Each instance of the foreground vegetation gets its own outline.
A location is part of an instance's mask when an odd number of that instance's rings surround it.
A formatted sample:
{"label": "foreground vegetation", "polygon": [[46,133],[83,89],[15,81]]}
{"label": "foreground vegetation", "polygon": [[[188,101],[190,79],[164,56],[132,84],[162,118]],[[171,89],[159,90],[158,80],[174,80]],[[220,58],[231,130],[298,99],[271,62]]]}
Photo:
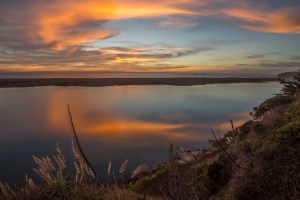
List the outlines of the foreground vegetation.
{"label": "foreground vegetation", "polygon": [[[0,199],[8,199],[6,200],[15,199],[41,200],[48,199],[66,199],[79,200],[84,199],[111,200],[120,199],[124,200],[139,199],[144,199],[146,198],[145,194],[141,195],[134,192],[121,185],[120,184],[111,168],[111,163],[108,170],[108,176],[113,175],[113,181],[102,184],[99,182],[93,170],[85,159],[85,155],[80,152],[80,147],[73,139],[73,153],[75,158],[74,161],[74,167],[67,166],[67,162],[63,153],[58,145],[56,149],[57,154],[52,157],[47,156],[42,158],[32,157],[38,166],[39,167],[33,169],[36,173],[44,181],[37,184],[25,174],[23,187],[12,187],[5,183],[0,182]],[[128,160],[126,160],[121,166],[118,173],[122,174],[125,170]],[[147,199],[154,200],[161,199],[147,196]]]}
{"label": "foreground vegetation", "polygon": [[300,199],[300,97],[295,98],[280,95],[268,100],[255,109],[253,114],[255,118],[225,134],[223,138],[212,140],[212,146],[202,153],[198,159],[193,162],[185,164],[172,164],[172,161],[167,165],[157,168],[153,174],[144,177],[130,184],[130,188],[137,192],[146,192],[153,195],[161,195],[169,199],[241,199],[245,200],[249,199]]}
{"label": "foreground vegetation", "polygon": [[[76,137],[76,132],[74,128],[73,152],[75,157],[75,174],[67,167],[64,155],[58,146],[56,155],[52,157],[39,158],[33,157],[38,166],[34,171],[44,180],[44,184],[36,184],[26,176],[24,186],[16,188],[0,182],[0,199],[7,199],[142,199],[209,199],[213,200],[256,199],[300,199],[300,96],[297,78],[295,83],[286,83],[282,93],[270,98],[254,109],[250,114],[253,119],[236,128],[232,122],[232,130],[228,132],[223,137],[217,136],[218,131],[212,130],[213,140],[209,140],[212,146],[200,152],[191,152],[180,149],[176,151],[170,145],[170,156],[169,161],[150,172],[146,167],[140,166],[139,171],[135,171],[135,175],[124,184],[119,182],[116,174],[111,172],[111,164],[108,168],[108,175],[112,175],[112,181],[108,183],[100,183],[92,167],[85,158]],[[120,167],[119,173],[123,173],[128,161]]]}

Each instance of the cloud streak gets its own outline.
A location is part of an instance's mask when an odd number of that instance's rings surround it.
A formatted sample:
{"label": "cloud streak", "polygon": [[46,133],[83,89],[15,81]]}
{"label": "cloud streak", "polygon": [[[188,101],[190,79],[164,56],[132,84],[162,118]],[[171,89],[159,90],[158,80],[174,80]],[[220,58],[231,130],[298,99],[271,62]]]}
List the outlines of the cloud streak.
{"label": "cloud streak", "polygon": [[[153,47],[116,47],[96,48],[92,48],[85,46],[70,46],[59,51],[51,51],[51,53],[39,49],[31,50],[7,51],[0,48],[0,70],[13,71],[19,71],[23,69],[28,71],[32,70],[49,71],[68,71],[72,70],[76,71],[80,70],[103,71],[162,71],[160,70],[171,71],[186,68],[187,66],[170,65],[166,64],[163,65],[158,62],[164,60],[168,60],[189,55],[200,52],[210,51],[214,49],[210,47],[194,48],[170,47],[169,46]],[[158,68],[153,68],[154,64]]]}

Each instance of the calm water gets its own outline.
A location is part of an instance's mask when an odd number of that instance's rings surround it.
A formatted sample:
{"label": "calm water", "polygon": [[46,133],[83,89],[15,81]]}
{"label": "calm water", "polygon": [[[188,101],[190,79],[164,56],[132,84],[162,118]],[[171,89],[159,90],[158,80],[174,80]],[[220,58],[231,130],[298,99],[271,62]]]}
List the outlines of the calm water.
{"label": "calm water", "polygon": [[278,83],[240,83],[236,84],[219,84],[196,86],[122,86],[91,88],[87,87],[49,87],[0,89],[0,157],[1,161],[0,170],[0,180],[15,181],[25,172],[31,174],[34,165],[31,155],[41,156],[52,155],[58,142],[61,145],[69,161],[72,162],[71,149],[71,142],[72,134],[67,111],[67,104],[70,104],[76,128],[84,150],[103,178],[109,161],[112,161],[116,171],[121,163],[128,158],[129,162],[128,171],[134,169],[138,164],[145,163],[153,166],[168,159],[168,144],[172,143],[176,146],[182,146],[188,149],[208,147],[207,140],[212,138],[210,130],[219,124],[222,134],[230,129],[229,124],[229,119],[233,120],[236,126],[249,118],[249,111],[264,100],[279,92],[281,87]]}

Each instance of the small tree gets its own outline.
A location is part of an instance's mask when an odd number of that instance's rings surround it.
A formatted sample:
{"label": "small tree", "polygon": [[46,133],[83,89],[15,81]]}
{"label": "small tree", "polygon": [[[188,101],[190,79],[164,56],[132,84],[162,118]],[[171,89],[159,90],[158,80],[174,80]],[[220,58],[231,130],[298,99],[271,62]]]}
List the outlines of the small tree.
{"label": "small tree", "polygon": [[283,92],[283,94],[291,96],[297,94],[300,90],[300,69],[294,77],[294,80],[288,81],[287,81],[283,79],[280,80],[280,83],[284,85],[284,86],[281,91]]}

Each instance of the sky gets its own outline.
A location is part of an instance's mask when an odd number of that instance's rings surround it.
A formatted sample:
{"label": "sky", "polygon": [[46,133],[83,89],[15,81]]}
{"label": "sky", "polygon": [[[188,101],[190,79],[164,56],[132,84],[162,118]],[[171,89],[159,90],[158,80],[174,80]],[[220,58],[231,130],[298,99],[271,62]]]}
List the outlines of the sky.
{"label": "sky", "polygon": [[119,72],[231,72],[270,74],[299,70],[300,66],[300,0],[294,0],[153,0],[149,1],[133,0],[13,0],[9,1],[1,0],[0,5],[0,72],[82,71]]}

